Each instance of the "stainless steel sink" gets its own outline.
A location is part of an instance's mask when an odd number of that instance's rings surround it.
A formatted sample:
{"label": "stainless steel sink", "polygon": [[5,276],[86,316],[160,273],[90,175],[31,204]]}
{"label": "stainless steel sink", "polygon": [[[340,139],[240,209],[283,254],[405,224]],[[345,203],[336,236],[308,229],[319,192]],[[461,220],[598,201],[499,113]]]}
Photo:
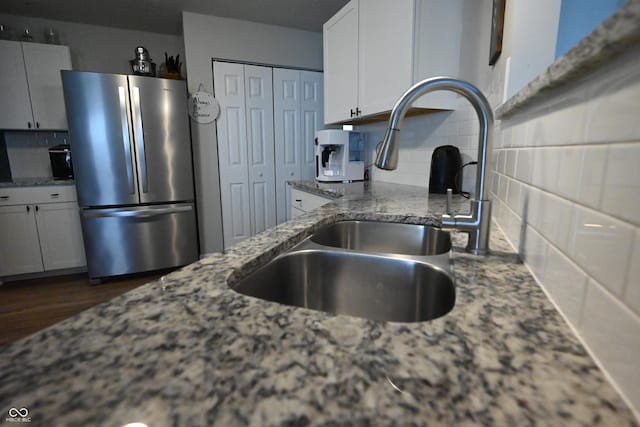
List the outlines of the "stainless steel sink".
{"label": "stainless steel sink", "polygon": [[309,239],[318,244],[333,247],[349,249],[358,251],[423,256],[442,254],[448,252],[451,248],[451,242],[449,233],[432,226],[368,221],[343,221],[324,226]]}
{"label": "stainless steel sink", "polygon": [[385,321],[414,322],[429,320],[445,315],[453,308],[455,301],[455,287],[452,277],[439,267],[412,258],[319,249],[307,249],[288,253],[280,256],[231,287],[239,293],[274,302],[328,312]]}

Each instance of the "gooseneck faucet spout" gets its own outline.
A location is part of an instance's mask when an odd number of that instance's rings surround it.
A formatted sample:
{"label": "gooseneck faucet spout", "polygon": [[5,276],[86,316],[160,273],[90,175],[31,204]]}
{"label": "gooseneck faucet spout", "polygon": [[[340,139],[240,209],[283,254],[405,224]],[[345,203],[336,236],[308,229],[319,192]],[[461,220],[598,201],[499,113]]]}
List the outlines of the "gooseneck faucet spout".
{"label": "gooseneck faucet spout", "polygon": [[490,104],[480,90],[468,82],[448,77],[434,77],[417,83],[406,91],[395,104],[392,110],[385,136],[375,162],[376,166],[381,169],[392,170],[397,168],[400,131],[405,114],[416,99],[427,93],[442,90],[455,92],[469,101],[476,112],[479,120],[479,140],[477,173],[474,198],[470,201],[471,205],[471,212],[467,215],[458,215],[452,216],[446,213],[442,217],[442,227],[446,229],[455,229],[469,234],[467,251],[477,254],[486,254],[489,249],[489,241],[491,206],[487,184],[489,178],[490,164],[490,157],[492,149],[493,114]]}

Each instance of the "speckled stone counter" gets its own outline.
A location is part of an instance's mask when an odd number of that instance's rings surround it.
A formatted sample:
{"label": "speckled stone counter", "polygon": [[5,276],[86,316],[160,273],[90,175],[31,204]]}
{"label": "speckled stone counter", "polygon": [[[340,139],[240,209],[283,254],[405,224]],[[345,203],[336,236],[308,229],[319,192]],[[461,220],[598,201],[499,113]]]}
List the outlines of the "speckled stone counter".
{"label": "speckled stone counter", "polygon": [[0,187],[16,187],[37,186],[60,185],[75,185],[75,180],[69,180],[55,179],[51,177],[35,177],[33,178],[20,178],[5,182],[0,182]]}
{"label": "speckled stone counter", "polygon": [[[637,426],[631,413],[497,230],[492,230],[492,255],[480,258],[459,251],[465,240],[459,233],[452,234],[456,245],[451,258],[457,285],[456,305],[448,315],[428,322],[414,323],[381,322],[281,305],[237,294],[228,286],[309,235],[322,224],[349,218],[436,223],[445,205],[443,196],[429,196],[423,188],[378,183],[362,185],[362,193],[346,195],[314,211],[262,233],[229,249],[227,253],[213,255],[0,350],[0,409],[27,407],[33,425],[118,426],[137,421],[152,426],[300,426],[311,425],[338,426],[398,425],[461,426],[479,425],[498,426]],[[456,208],[465,209],[467,201],[456,198]]]}

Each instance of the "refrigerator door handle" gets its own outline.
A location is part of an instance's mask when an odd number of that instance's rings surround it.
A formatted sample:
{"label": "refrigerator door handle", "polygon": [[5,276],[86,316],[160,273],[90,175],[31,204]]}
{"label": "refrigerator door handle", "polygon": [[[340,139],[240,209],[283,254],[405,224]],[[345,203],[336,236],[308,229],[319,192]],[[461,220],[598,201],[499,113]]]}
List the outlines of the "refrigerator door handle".
{"label": "refrigerator door handle", "polygon": [[133,162],[131,149],[130,124],[126,99],[125,86],[118,86],[119,102],[121,121],[121,125],[125,158],[126,166],[125,168],[127,176],[128,185],[130,194],[135,194],[134,178],[133,173]]}
{"label": "refrigerator door handle", "polygon": [[148,192],[148,183],[146,163],[145,146],[143,127],[141,112],[140,88],[136,86],[133,86],[133,103],[134,117],[136,141],[137,142],[138,158],[142,190],[143,194]]}
{"label": "refrigerator door handle", "polygon": [[83,210],[82,215],[85,218],[117,217],[148,218],[163,215],[185,212],[189,212],[193,210],[192,204],[187,206],[167,207],[147,207],[143,209],[135,209],[131,210],[127,209],[120,209],[116,208],[112,209],[101,209],[97,210],[91,209],[87,209]]}

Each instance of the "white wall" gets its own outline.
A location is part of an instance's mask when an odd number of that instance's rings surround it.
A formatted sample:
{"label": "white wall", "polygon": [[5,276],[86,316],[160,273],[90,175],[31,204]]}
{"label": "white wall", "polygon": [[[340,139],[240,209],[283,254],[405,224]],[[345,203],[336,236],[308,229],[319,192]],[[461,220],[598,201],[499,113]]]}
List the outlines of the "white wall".
{"label": "white wall", "polygon": [[[322,34],[281,27],[187,12],[183,12],[183,30],[187,64],[189,68],[188,85],[190,93],[198,90],[200,84],[208,92],[213,93],[212,58],[322,70]],[[196,188],[198,201],[201,250],[205,253],[222,251],[222,229],[217,150],[217,140],[215,123],[199,124],[192,122],[192,138],[195,155]]]}
{"label": "white wall", "polygon": [[556,42],[560,12],[561,0],[538,0],[534,1],[520,1],[506,2],[511,9],[509,18],[512,31],[510,35],[510,65],[507,73],[506,92],[506,98],[509,98],[544,71],[555,59]]}
{"label": "white wall", "polygon": [[582,81],[562,88],[544,103],[538,103],[501,121],[502,137],[497,139],[493,180],[494,198],[494,218],[547,292],[599,362],[635,408],[636,414],[640,412],[640,261],[640,121],[640,49],[635,48]]}
{"label": "white wall", "polygon": [[[141,45],[148,49],[152,59],[159,68],[164,61],[165,50],[170,56],[178,54],[184,59],[184,46],[181,37],[172,35],[153,33],[116,28],[20,16],[0,14],[0,23],[13,29],[21,34],[25,27],[29,28],[34,36],[34,41],[44,43],[44,30],[51,27],[59,33],[61,43],[70,47],[72,62],[74,70],[112,73],[131,74],[131,69],[128,61],[134,58],[134,48]],[[183,77],[186,71],[183,66]]]}

